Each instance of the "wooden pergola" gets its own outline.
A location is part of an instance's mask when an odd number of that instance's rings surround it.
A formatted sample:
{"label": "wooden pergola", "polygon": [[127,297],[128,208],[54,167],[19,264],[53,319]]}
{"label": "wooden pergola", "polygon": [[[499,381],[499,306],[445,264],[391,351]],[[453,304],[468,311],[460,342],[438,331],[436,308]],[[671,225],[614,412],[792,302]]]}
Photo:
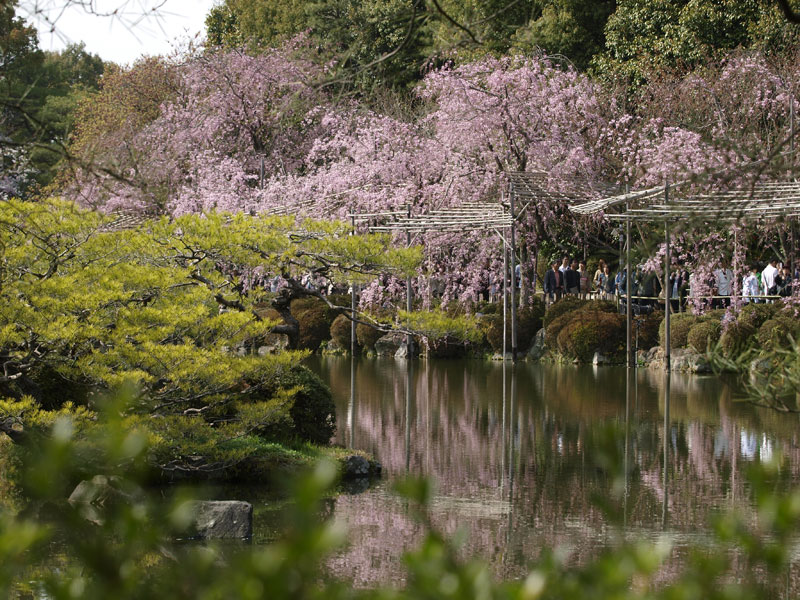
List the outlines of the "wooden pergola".
{"label": "wooden pergola", "polygon": [[687,183],[660,186],[570,206],[572,212],[586,216],[600,214],[609,219],[625,223],[627,250],[626,269],[627,343],[627,363],[629,367],[635,366],[632,343],[631,328],[632,319],[630,261],[630,230],[632,222],[663,223],[664,227],[665,258],[663,287],[665,294],[665,371],[671,370],[669,278],[671,264],[670,247],[670,226],[677,223],[704,222],[738,223],[743,222],[757,223],[772,220],[796,218],[800,216],[800,181],[774,182],[758,182],[750,186],[700,193],[680,192],[687,187]]}

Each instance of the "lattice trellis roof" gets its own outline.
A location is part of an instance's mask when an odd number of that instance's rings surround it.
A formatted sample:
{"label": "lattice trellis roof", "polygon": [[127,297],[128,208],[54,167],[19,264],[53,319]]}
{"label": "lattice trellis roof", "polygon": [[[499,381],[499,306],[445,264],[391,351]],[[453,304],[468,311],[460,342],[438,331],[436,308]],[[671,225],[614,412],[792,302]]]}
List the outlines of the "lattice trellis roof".
{"label": "lattice trellis roof", "polygon": [[[462,232],[503,228],[511,226],[511,215],[501,204],[485,202],[468,202],[455,207],[449,207],[432,210],[424,214],[408,216],[407,211],[391,211],[350,215],[355,217],[357,223],[367,223],[369,230],[373,232],[396,232],[403,231],[411,233],[438,232]],[[374,225],[370,225],[370,221],[377,221]]]}
{"label": "lattice trellis roof", "polygon": [[692,219],[711,221],[752,221],[796,217],[800,216],[800,182],[762,182],[750,187],[690,195],[678,194],[671,188],[667,197],[665,186],[588,202],[570,207],[577,214],[589,215],[621,207],[620,212],[606,214],[606,218],[618,220],[661,221],[680,221]]}

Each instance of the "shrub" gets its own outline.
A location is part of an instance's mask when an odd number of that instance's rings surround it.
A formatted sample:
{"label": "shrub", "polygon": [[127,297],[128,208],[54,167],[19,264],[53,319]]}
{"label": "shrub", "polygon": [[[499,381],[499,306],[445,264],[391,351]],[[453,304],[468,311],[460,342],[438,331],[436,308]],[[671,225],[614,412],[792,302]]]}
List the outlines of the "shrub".
{"label": "shrub", "polygon": [[570,358],[583,362],[588,362],[593,356],[600,341],[600,333],[598,323],[590,319],[571,319],[559,332],[557,340],[557,345],[560,352]]}
{"label": "shrub", "polygon": [[[679,313],[677,314],[672,314],[670,318],[670,333],[671,337],[670,342],[671,348],[681,348],[686,347],[688,340],[688,333],[692,326],[700,322],[700,318],[690,313]],[[659,327],[659,342],[662,347],[665,345],[665,325],[666,321],[664,318]]]}
{"label": "shrub", "polygon": [[559,300],[548,307],[543,318],[543,324],[546,329],[552,322],[565,313],[573,311],[583,306],[587,305],[589,301],[580,299],[576,296],[567,295],[563,297]]}
{"label": "shrub", "polygon": [[659,344],[659,331],[664,318],[663,312],[655,312],[636,318],[635,322],[639,322],[638,329],[638,342],[636,338],[636,327],[634,323],[634,341],[640,349],[648,350]]}
{"label": "shrub", "polygon": [[304,366],[295,366],[289,369],[278,371],[267,387],[267,396],[273,396],[294,390],[292,405],[289,411],[291,419],[291,430],[287,431],[285,425],[279,430],[271,428],[261,433],[265,437],[276,440],[284,440],[288,438],[295,438],[300,440],[323,445],[328,444],[336,429],[335,407],[330,389],[322,381],[317,375]]}
{"label": "shrub", "polygon": [[313,352],[319,349],[322,342],[330,337],[330,330],[329,309],[323,301],[317,298],[301,298],[292,301],[290,307],[291,313],[299,321],[299,333],[298,348],[307,349]]}
{"label": "shrub", "polygon": [[[544,312],[544,304],[541,299],[535,298],[530,306],[519,309],[517,316],[517,348],[523,351],[529,348],[537,332],[541,329]],[[498,314],[488,315],[481,321],[488,342],[494,352],[502,352],[503,326],[502,312]],[[511,343],[511,317],[509,313],[506,331],[509,347]]]}
{"label": "shrub", "polygon": [[725,356],[731,358],[740,354],[746,350],[755,343],[756,339],[757,329],[747,321],[738,320],[729,324],[720,339],[722,351]]}
{"label": "shrub", "polygon": [[764,322],[759,329],[757,335],[757,340],[760,348],[767,350],[774,350],[780,348],[789,348],[789,335],[797,341],[798,335],[798,326],[794,320],[786,316],[780,315],[774,317]]}
{"label": "shrub", "polygon": [[738,317],[738,322],[747,324],[755,329],[759,329],[766,321],[774,317],[778,311],[778,305],[774,304],[761,304],[747,303],[741,310]]}
{"label": "shrub", "polygon": [[359,323],[356,328],[356,335],[359,346],[369,351],[374,351],[375,342],[382,337],[384,333],[373,327],[365,324]]}
{"label": "shrub", "polygon": [[349,350],[351,345],[351,320],[341,313],[335,319],[331,325],[330,330],[330,334],[333,341],[342,349]]}
{"label": "shrub", "polygon": [[571,317],[561,329],[557,337],[557,347],[563,355],[581,362],[587,362],[592,359],[595,352],[607,355],[613,355],[624,351],[626,330],[624,317],[618,314],[599,311],[580,310],[561,317]]}
{"label": "shrub", "polygon": [[689,330],[687,336],[687,346],[688,346],[699,352],[706,352],[710,345],[712,346],[716,344],[720,337],[721,327],[721,323],[714,320],[707,320],[694,324]]}

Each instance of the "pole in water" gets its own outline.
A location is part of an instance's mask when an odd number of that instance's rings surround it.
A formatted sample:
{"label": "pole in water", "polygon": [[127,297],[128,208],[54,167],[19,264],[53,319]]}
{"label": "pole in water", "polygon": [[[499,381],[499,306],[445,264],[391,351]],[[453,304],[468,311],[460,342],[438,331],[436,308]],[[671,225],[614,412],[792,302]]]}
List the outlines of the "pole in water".
{"label": "pole in water", "polygon": [[[626,218],[626,223],[626,335],[627,357],[627,366],[629,369],[634,368],[636,363],[635,350],[632,343],[632,280],[633,278],[631,268],[631,225],[630,218]],[[628,207],[626,202],[626,213]]]}
{"label": "pole in water", "polygon": [[[356,348],[356,284],[354,279],[351,283],[351,355],[354,359]],[[355,215],[351,215],[351,224],[352,230],[351,235],[355,235]]]}
{"label": "pole in water", "polygon": [[[409,314],[412,310],[413,298],[412,281],[410,276],[406,278],[407,290],[407,305],[406,309]],[[407,356],[410,361],[413,355],[413,349],[414,343],[412,334],[409,332],[406,337]],[[406,236],[407,248],[411,247],[411,233],[407,229]],[[411,205],[409,204],[407,213],[407,217],[411,219]]]}
{"label": "pole in water", "polygon": [[[664,350],[665,370],[668,373],[671,369],[671,335],[670,326],[671,322],[670,315],[671,311],[669,282],[671,261],[670,254],[670,237],[669,222],[666,217],[664,222],[665,234],[664,286],[665,316],[665,346]],[[667,182],[664,189],[665,205],[669,200],[669,185]]]}
{"label": "pole in water", "polygon": [[515,271],[516,267],[515,246],[515,195],[512,189],[510,196],[511,227],[510,242],[510,254],[511,258],[510,271],[511,293],[511,326],[512,362],[516,362],[517,358],[517,317],[516,294],[516,275]]}
{"label": "pole in water", "polygon": [[502,360],[505,361],[507,352],[507,328],[508,312],[507,308],[508,304],[507,296],[508,292],[507,284],[508,276],[508,250],[505,235],[503,238],[503,270],[502,274],[503,306],[503,331],[502,354]]}

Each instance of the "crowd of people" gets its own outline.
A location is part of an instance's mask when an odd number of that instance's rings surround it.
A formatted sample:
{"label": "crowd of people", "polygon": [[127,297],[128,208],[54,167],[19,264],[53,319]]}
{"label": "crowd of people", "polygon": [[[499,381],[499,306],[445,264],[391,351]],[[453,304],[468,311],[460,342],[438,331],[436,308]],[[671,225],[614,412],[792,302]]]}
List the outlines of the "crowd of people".
{"label": "crowd of people", "polygon": [[[788,265],[778,263],[777,259],[771,259],[763,268],[753,265],[745,268],[742,273],[741,286],[736,290],[734,273],[727,260],[723,260],[703,286],[693,285],[692,276],[682,264],[673,265],[669,280],[668,294],[673,310],[682,310],[688,298],[707,303],[713,308],[724,308],[730,305],[732,295],[739,295],[744,302],[772,302],[777,298],[791,296],[796,282],[800,280],[800,268],[793,273]],[[627,296],[627,269],[623,268],[612,274],[609,264],[601,259],[594,274],[590,279],[585,261],[564,257],[551,263],[544,277],[543,286],[545,302],[549,304],[566,295],[573,295],[578,297],[611,300]],[[661,278],[655,272],[636,269],[631,282],[631,294],[635,302],[641,306],[653,306],[658,303],[664,304],[665,295]]]}

